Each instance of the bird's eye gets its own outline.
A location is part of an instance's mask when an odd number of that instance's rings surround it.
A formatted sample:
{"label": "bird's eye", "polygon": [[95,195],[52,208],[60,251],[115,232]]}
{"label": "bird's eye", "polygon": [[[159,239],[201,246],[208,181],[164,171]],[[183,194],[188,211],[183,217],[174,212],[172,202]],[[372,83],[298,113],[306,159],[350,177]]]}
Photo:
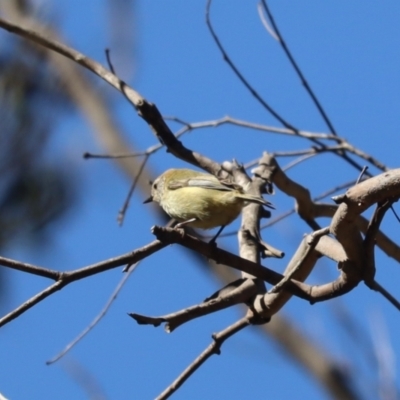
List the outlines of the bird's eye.
{"label": "bird's eye", "polygon": [[157,183],[154,183],[153,185],[153,189],[157,189]]}

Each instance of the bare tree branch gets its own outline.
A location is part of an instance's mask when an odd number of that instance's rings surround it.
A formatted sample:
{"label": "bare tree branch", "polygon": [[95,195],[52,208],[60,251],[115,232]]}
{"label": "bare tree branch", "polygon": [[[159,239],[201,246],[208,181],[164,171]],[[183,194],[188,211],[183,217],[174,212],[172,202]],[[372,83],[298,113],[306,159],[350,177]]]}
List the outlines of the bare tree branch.
{"label": "bare tree branch", "polygon": [[226,340],[241,330],[247,327],[250,323],[250,317],[244,317],[222,331],[218,333],[212,335],[213,341],[182,373],[179,377],[156,398],[157,400],[166,399],[172,395],[198,368],[214,354],[221,355],[221,347],[225,340]]}

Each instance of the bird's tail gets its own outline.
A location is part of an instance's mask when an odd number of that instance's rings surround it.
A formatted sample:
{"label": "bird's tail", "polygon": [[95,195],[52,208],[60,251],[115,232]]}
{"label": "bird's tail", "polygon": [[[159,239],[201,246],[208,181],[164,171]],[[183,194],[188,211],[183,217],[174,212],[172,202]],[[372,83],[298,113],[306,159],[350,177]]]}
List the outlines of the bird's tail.
{"label": "bird's tail", "polygon": [[240,194],[236,196],[239,197],[246,201],[255,203],[266,206],[267,207],[273,209],[275,209],[273,205],[272,204],[261,197],[250,195],[252,194]]}

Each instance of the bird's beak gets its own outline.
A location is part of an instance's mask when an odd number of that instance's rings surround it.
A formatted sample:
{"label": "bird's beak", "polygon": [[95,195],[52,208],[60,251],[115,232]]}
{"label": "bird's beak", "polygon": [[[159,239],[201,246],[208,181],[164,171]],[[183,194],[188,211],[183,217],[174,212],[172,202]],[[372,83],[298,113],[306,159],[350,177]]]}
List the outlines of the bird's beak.
{"label": "bird's beak", "polygon": [[153,196],[151,196],[142,203],[144,204],[149,203],[153,201]]}

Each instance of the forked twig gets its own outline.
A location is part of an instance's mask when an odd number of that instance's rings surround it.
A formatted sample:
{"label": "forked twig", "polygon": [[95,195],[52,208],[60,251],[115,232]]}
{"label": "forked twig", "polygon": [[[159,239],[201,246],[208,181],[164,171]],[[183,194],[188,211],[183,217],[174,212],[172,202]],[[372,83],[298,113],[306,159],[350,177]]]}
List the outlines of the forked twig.
{"label": "forked twig", "polygon": [[[113,258],[72,271],[64,272],[60,273],[53,270],[54,276],[52,278],[57,281],[42,291],[35,295],[18,307],[1,318],[0,319],[0,327],[11,321],[52,294],[73,282],[124,265],[131,265],[149,256],[165,247],[166,244],[156,240],[138,249],[118,257]],[[19,269],[19,265],[18,267],[14,269]]]}
{"label": "forked twig", "polygon": [[[293,68],[300,79],[302,84],[312,100],[318,111],[327,125],[329,130],[333,135],[337,136],[337,133],[331,121],[309,84],[297,63],[292,55],[281,34],[273,16],[267,4],[267,0],[261,0],[261,4],[263,5],[264,9],[267,14],[272,26],[274,32],[277,37],[277,39]],[[338,153],[334,153],[341,157],[356,169],[362,172],[362,167],[347,154],[345,150]],[[387,170],[387,167],[371,157],[369,157],[372,164],[383,171]],[[361,151],[357,151],[358,155],[363,154]],[[365,175],[371,176],[367,171]]]}
{"label": "forked twig", "polygon": [[[263,107],[276,119],[287,128],[291,130],[296,134],[300,131],[298,129],[288,122],[265,101],[262,97],[247,80],[232,61],[224,48],[215,31],[211,23],[210,16],[210,9],[212,0],[208,0],[206,7],[206,23],[212,37],[228,65],[243,84]],[[333,152],[342,158],[359,171],[362,171],[362,166],[355,161],[344,150],[339,152]],[[326,147],[324,143],[317,139],[309,139],[313,142],[322,147]],[[334,134],[334,131],[333,127],[328,118],[326,119],[329,123],[329,127]],[[327,116],[320,105],[319,110],[323,112],[323,115]],[[281,38],[278,31],[275,29],[276,34]],[[278,42],[282,43],[281,40]]]}

